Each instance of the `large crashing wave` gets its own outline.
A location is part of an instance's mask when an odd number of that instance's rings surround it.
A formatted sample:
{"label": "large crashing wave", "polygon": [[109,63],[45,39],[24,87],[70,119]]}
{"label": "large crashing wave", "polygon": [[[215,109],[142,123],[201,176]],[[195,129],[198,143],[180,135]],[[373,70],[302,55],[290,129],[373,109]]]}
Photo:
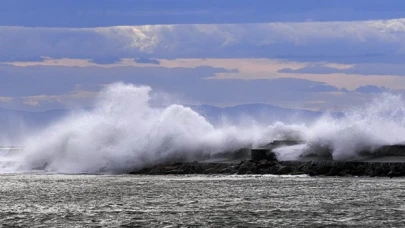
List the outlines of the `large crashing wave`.
{"label": "large crashing wave", "polygon": [[329,116],[325,116],[321,118],[314,124],[306,128],[305,132],[306,138],[308,142],[306,152],[316,152],[315,147],[327,147],[331,149],[331,155],[334,160],[349,160],[361,156],[360,153],[364,151],[371,152],[380,146],[385,145],[401,144],[405,143],[405,103],[401,96],[385,93],[374,98],[370,103],[357,107],[352,108],[344,113],[343,117],[339,118],[333,118]]}
{"label": "large crashing wave", "polygon": [[143,86],[139,87],[128,84],[113,84],[102,91],[97,101],[95,110],[89,111],[84,111],[68,117],[42,132],[27,139],[23,144],[25,149],[23,162],[19,168],[24,170],[28,170],[42,167],[49,171],[64,172],[122,172],[147,165],[173,160],[198,160],[208,158],[220,152],[231,151],[244,146],[254,146],[269,140],[263,127],[253,126],[241,129],[234,126],[214,127],[201,116],[189,108],[178,105],[171,105],[165,108],[154,108],[150,106],[151,88]]}
{"label": "large crashing wave", "polygon": [[327,147],[331,149],[331,156],[336,160],[344,160],[357,156],[357,152],[365,148],[375,147],[380,145],[402,143],[405,138],[405,103],[400,96],[384,94],[363,107],[352,109],[339,118],[325,116],[311,124],[288,124],[278,123],[268,126],[263,126],[259,123],[240,126],[214,126],[192,109],[179,105],[173,105],[163,108],[151,107],[150,102],[152,92],[149,87],[118,83],[109,86],[99,94],[94,110],[81,112],[69,116],[46,129],[28,138],[22,143],[24,151],[18,154],[19,161],[8,167],[6,171],[27,171],[39,168],[54,172],[78,173],[83,172],[124,172],[149,165],[170,161],[189,160],[203,160],[227,151],[234,151],[242,147],[257,147],[283,137],[292,132],[300,132],[300,137],[308,143],[304,145],[288,147],[277,150],[279,159],[294,159],[316,147]]}

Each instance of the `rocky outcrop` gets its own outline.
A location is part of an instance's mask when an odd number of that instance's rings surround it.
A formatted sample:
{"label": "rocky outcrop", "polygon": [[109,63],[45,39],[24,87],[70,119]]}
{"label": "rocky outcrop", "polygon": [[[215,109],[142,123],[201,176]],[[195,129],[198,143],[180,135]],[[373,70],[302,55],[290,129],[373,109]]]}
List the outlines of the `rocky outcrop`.
{"label": "rocky outcrop", "polygon": [[238,169],[236,168],[236,164],[220,163],[210,163],[200,162],[194,161],[196,162],[180,162],[163,164],[132,171],[130,174],[136,174],[157,175],[180,174],[233,174],[238,172]]}
{"label": "rocky outcrop", "polygon": [[301,142],[294,140],[279,140],[257,149],[241,149],[232,154],[232,159],[237,158],[246,157],[249,151],[251,155],[251,160],[243,160],[237,163],[225,163],[193,162],[182,162],[162,164],[133,171],[131,174],[164,175],[169,174],[267,174],[286,175],[307,174],[311,176],[359,176],[398,177],[405,176],[405,162],[383,162],[382,157],[391,156],[398,159],[405,156],[405,145],[396,145],[382,146],[375,150],[364,151],[363,155],[371,155],[380,159],[380,161],[372,162],[366,160],[345,162],[346,161],[333,161],[329,154],[329,149],[323,147],[312,149],[312,152],[316,151],[316,155],[322,159],[307,161],[303,160],[295,161],[278,161],[276,154],[272,153],[272,149],[282,146],[289,145],[295,145]]}
{"label": "rocky outcrop", "polygon": [[311,176],[357,176],[400,177],[405,176],[405,163],[391,163],[351,162],[283,162],[264,160],[255,161],[253,160],[245,160],[238,163],[219,163],[193,162],[182,162],[163,164],[132,171],[131,174],[157,175],[180,174],[237,174],[241,175],[246,174],[264,174],[287,175],[307,174]]}
{"label": "rocky outcrop", "polygon": [[394,177],[405,176],[405,163],[399,162],[338,162],[335,161],[331,162],[281,162],[293,166],[298,166],[298,171],[314,176],[322,175],[327,176],[367,176]]}

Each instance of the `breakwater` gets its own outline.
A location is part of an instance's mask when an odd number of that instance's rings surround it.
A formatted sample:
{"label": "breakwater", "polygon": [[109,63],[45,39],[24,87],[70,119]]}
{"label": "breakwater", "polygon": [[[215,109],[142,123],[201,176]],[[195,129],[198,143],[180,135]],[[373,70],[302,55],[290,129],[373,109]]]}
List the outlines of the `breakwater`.
{"label": "breakwater", "polygon": [[[283,141],[275,141],[261,148],[255,149],[248,149],[250,156],[250,160],[247,159],[239,161],[221,162],[182,162],[162,164],[130,172],[133,174],[156,174],[160,175],[169,174],[261,174],[292,175],[307,174],[311,176],[367,176],[396,177],[405,176],[405,145],[385,145],[373,150],[363,150],[358,153],[364,157],[349,161],[334,161],[331,156],[315,156],[318,154],[309,153],[311,156],[302,156],[301,160],[279,161],[274,150],[284,146],[292,146],[303,142],[287,140]],[[331,154],[331,150],[327,152]]]}
{"label": "breakwater", "polygon": [[261,160],[257,161],[251,160],[245,160],[238,163],[219,163],[193,162],[179,162],[163,164],[132,171],[131,174],[159,175],[174,174],[263,174],[286,175],[294,175],[307,174],[311,176],[361,176],[396,177],[405,176],[405,163],[401,162],[348,162],[326,161],[279,161]]}

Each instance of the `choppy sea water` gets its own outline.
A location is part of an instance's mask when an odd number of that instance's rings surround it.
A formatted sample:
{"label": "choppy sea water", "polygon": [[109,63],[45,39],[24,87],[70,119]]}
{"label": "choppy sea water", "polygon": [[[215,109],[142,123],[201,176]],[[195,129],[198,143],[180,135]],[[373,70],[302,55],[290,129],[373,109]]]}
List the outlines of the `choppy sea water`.
{"label": "choppy sea water", "polygon": [[40,227],[200,227],[338,227],[403,227],[405,223],[405,179],[371,178],[341,178],[274,176],[142,176],[33,174],[2,174],[0,178],[0,222],[3,226]]}

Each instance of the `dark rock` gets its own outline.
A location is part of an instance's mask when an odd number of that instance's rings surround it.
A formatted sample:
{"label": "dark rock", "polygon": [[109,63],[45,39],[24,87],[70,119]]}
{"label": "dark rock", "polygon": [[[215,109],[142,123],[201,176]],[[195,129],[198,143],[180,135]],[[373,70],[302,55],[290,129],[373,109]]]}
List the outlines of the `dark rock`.
{"label": "dark rock", "polygon": [[164,174],[168,175],[172,174],[176,175],[174,174],[188,174],[186,173],[181,169],[169,169],[171,170],[167,170]]}
{"label": "dark rock", "polygon": [[364,175],[367,176],[373,177],[374,175],[374,173],[372,169],[368,168],[366,168],[365,171]]}
{"label": "dark rock", "polygon": [[329,176],[338,176],[342,170],[337,167],[332,167],[326,175]]}
{"label": "dark rock", "polygon": [[182,165],[179,171],[180,173],[178,174],[196,174],[195,165],[187,163],[186,163]]}
{"label": "dark rock", "polygon": [[240,166],[245,162],[247,161],[245,160],[243,160],[239,162],[240,163],[236,165],[235,168],[239,170]]}
{"label": "dark rock", "polygon": [[304,172],[308,172],[309,170],[309,166],[306,164],[302,164],[304,165],[300,165],[298,168],[298,170]]}
{"label": "dark rock", "polygon": [[264,159],[257,161],[257,164],[260,165],[264,165],[269,164],[269,161],[265,159]]}
{"label": "dark rock", "polygon": [[215,163],[206,163],[209,164],[209,165],[203,169],[203,174],[221,174],[224,169],[228,168],[227,164]]}
{"label": "dark rock", "polygon": [[326,165],[324,166],[320,166],[316,168],[315,173],[318,175],[327,175],[330,171],[333,168],[330,166]]}
{"label": "dark rock", "polygon": [[401,172],[393,171],[391,171],[386,175],[391,178],[395,177],[399,177],[402,176]]}
{"label": "dark rock", "polygon": [[246,161],[244,162],[240,165],[238,170],[238,174],[246,174],[249,170],[252,173],[256,173],[256,163],[255,163],[252,161]]}
{"label": "dark rock", "polygon": [[271,162],[267,160],[261,160],[259,161],[258,161],[257,165],[257,169],[265,169],[270,167],[274,165],[276,163],[272,162]]}
{"label": "dark rock", "polygon": [[249,170],[245,168],[240,168],[237,173],[239,175],[246,174]]}
{"label": "dark rock", "polygon": [[233,167],[226,167],[228,168],[224,168],[221,170],[220,171],[221,174],[234,174],[238,173],[238,170]]}
{"label": "dark rock", "polygon": [[380,164],[380,165],[374,168],[373,176],[387,176],[390,171],[390,169],[383,164]]}
{"label": "dark rock", "polygon": [[157,165],[132,171],[131,174],[155,175],[180,174],[264,174],[308,174],[311,176],[323,175],[330,176],[348,176],[352,175],[361,176],[371,176],[390,177],[405,176],[405,163],[385,163],[349,162],[311,162],[289,161],[283,161],[279,162],[275,161],[270,161],[266,159],[263,159],[258,161],[248,160],[242,161],[238,164],[220,163],[190,162],[176,162]]}
{"label": "dark rock", "polygon": [[203,171],[203,174],[215,174],[216,173],[216,169],[213,167],[206,169]]}
{"label": "dark rock", "polygon": [[278,174],[278,172],[283,166],[277,163],[277,164],[274,165],[267,169],[267,173],[265,174]]}
{"label": "dark rock", "polygon": [[270,168],[265,168],[258,170],[258,173],[261,174],[270,174]]}
{"label": "dark rock", "polygon": [[364,176],[365,174],[365,167],[363,165],[359,165],[353,170],[352,174],[356,176]]}
{"label": "dark rock", "polygon": [[338,173],[338,176],[344,176],[351,175],[350,169],[345,169],[341,171]]}
{"label": "dark rock", "polygon": [[317,173],[315,171],[311,171],[307,174],[310,176],[317,176]]}
{"label": "dark rock", "polygon": [[277,171],[278,174],[283,175],[295,173],[296,169],[295,167],[291,166],[282,166],[284,167],[280,167]]}
{"label": "dark rock", "polygon": [[317,166],[311,163],[305,163],[307,164],[300,165],[298,168],[299,171],[301,171],[305,173],[310,173],[308,172],[314,171],[314,170],[316,167]]}
{"label": "dark rock", "polygon": [[278,161],[277,157],[275,153],[271,151],[270,150],[267,154],[266,158],[268,161],[272,161],[276,162]]}

